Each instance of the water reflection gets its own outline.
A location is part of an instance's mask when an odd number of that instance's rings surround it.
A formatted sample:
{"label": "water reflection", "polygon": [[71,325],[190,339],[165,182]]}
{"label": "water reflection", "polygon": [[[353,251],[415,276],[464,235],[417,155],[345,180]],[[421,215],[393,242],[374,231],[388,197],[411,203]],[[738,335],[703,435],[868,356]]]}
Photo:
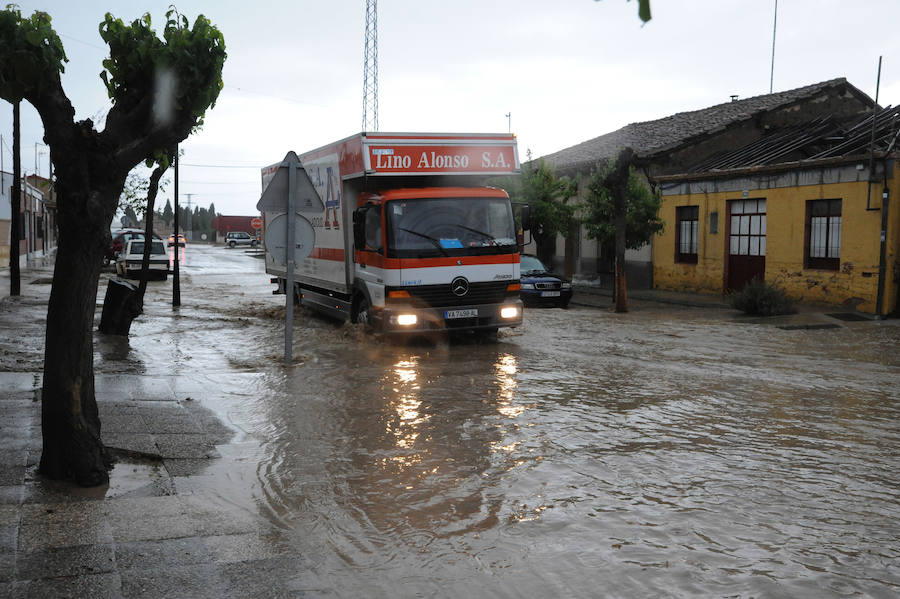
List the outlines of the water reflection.
{"label": "water reflection", "polygon": [[[560,336],[530,324],[534,336],[490,345],[459,345],[409,349],[376,342],[317,329],[302,365],[273,380],[253,430],[265,441],[259,473],[259,510],[291,535],[299,550],[316,557],[316,572],[338,595],[569,596],[762,596],[771,595],[814,596],[820,585],[832,593],[900,588],[895,572],[874,583],[872,575],[897,557],[898,509],[895,441],[897,412],[896,375],[876,366],[849,375],[842,391],[821,376],[818,361],[805,369],[767,358],[777,349],[760,342],[758,332],[732,328],[728,342],[743,348],[747,356],[729,358],[717,324],[691,324],[690,341],[646,341],[646,332],[617,321],[604,335]],[[720,350],[731,367],[713,370],[684,356],[701,341]],[[598,592],[597,579],[608,585]],[[555,310],[547,318],[566,316]]]}

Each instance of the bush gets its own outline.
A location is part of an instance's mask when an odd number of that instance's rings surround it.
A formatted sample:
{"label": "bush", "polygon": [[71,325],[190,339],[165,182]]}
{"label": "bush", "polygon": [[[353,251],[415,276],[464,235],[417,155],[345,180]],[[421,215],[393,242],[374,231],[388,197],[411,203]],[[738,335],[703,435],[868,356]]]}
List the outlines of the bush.
{"label": "bush", "polygon": [[796,308],[783,290],[756,277],[746,285],[741,291],[734,293],[731,297],[731,306],[748,314],[759,316],[769,316],[785,314],[792,314],[796,312]]}

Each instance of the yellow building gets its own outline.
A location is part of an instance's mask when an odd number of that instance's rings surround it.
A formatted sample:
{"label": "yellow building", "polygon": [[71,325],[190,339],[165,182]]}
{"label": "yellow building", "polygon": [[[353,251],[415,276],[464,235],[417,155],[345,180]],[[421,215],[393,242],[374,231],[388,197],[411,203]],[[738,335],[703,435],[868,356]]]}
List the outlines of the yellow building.
{"label": "yellow building", "polygon": [[[693,173],[657,177],[663,196],[661,215],[666,224],[665,232],[653,241],[653,286],[660,289],[718,293],[741,289],[754,276],[783,288],[795,301],[839,305],[865,313],[883,316],[898,310],[898,286],[900,263],[900,165],[887,151],[863,152],[869,140],[850,143],[852,130],[823,152],[823,142],[838,134],[827,127],[811,136],[807,127],[776,141],[740,149]],[[796,156],[798,140],[806,140],[819,152],[810,158],[778,163],[779,147]],[[879,126],[876,146],[891,150],[897,133]],[[894,115],[880,114],[886,126]],[[868,139],[872,125],[861,130]]]}

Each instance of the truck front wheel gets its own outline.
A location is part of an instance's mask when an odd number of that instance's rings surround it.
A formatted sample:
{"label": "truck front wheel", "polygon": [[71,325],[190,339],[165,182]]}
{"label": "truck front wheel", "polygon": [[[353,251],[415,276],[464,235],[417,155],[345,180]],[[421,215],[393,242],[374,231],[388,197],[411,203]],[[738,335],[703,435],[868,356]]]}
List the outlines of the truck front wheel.
{"label": "truck front wheel", "polygon": [[359,295],[356,302],[356,308],[354,312],[352,320],[354,323],[361,324],[367,329],[373,329],[373,323],[371,317],[371,308],[368,299],[363,295]]}

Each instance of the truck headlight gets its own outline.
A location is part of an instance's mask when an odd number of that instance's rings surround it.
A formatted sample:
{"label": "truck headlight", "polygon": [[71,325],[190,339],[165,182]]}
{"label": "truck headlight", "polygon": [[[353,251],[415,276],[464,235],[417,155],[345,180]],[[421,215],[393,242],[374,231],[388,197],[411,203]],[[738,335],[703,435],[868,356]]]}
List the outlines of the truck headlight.
{"label": "truck headlight", "polygon": [[519,312],[518,308],[514,306],[507,306],[501,308],[500,314],[501,318],[506,319],[510,319],[518,317]]}
{"label": "truck headlight", "polygon": [[401,326],[412,326],[417,324],[417,316],[414,314],[399,314],[396,318],[397,324]]}

